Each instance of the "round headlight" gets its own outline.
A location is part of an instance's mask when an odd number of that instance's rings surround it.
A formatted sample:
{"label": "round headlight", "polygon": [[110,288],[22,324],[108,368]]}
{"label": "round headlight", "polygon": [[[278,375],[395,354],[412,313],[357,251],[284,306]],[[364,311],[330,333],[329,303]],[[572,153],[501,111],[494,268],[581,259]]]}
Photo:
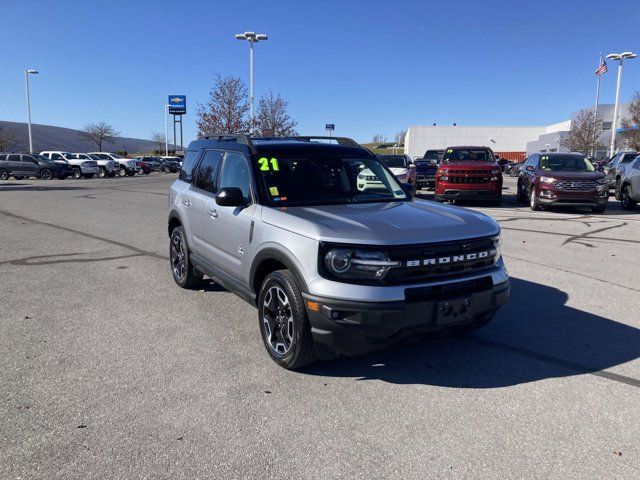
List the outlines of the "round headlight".
{"label": "round headlight", "polygon": [[350,258],[349,251],[340,249],[336,249],[329,251],[325,258],[325,262],[329,270],[335,273],[341,274],[345,272],[349,269],[350,265]]}

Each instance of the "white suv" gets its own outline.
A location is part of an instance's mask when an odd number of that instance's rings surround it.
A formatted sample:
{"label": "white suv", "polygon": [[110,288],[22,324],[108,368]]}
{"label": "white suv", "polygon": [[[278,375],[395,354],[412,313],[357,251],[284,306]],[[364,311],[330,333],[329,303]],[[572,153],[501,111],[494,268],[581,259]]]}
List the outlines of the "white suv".
{"label": "white suv", "polygon": [[102,178],[107,177],[114,177],[117,173],[119,169],[119,164],[112,160],[103,159],[94,154],[84,153],[73,153],[74,158],[81,160],[92,160],[97,162],[99,170],[98,177]]}
{"label": "white suv", "polygon": [[90,178],[99,173],[99,168],[97,162],[94,160],[84,160],[76,158],[72,153],[61,151],[44,151],[39,154],[56,163],[64,163],[72,165],[72,176],[74,179],[78,179],[82,177],[86,178]]}
{"label": "white suv", "polygon": [[124,175],[134,176],[138,171],[138,164],[135,160],[128,158],[123,157],[115,153],[105,152],[89,152],[90,155],[94,155],[102,159],[107,160],[111,160],[116,162],[117,172],[119,176],[126,176]]}

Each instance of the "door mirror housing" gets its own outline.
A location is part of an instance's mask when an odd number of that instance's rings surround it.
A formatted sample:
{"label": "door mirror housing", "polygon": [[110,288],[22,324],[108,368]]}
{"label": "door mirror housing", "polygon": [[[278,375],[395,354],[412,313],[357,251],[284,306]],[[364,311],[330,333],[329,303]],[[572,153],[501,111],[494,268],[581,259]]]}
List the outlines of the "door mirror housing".
{"label": "door mirror housing", "polygon": [[533,172],[535,170],[533,166],[532,165],[528,165],[527,167],[526,165],[526,171]]}
{"label": "door mirror housing", "polygon": [[238,207],[246,205],[246,201],[240,188],[236,187],[227,187],[219,190],[215,197],[216,203],[221,206]]}

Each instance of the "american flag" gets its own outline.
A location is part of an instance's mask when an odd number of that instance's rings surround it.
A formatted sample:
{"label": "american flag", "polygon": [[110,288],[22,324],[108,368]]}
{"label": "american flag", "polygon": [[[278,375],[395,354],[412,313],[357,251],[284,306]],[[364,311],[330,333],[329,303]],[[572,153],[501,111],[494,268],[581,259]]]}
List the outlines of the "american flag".
{"label": "american flag", "polygon": [[600,60],[600,64],[596,71],[595,70],[595,75],[599,76],[607,72],[608,70],[607,65],[603,57],[601,55]]}

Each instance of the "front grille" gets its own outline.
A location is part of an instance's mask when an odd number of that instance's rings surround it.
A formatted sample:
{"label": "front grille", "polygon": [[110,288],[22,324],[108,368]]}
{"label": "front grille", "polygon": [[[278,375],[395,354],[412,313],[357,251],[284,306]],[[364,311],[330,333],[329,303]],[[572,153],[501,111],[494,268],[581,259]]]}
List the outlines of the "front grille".
{"label": "front grille", "polygon": [[467,177],[449,176],[447,181],[447,183],[464,184],[471,184],[490,183],[490,177]]}
{"label": "front grille", "polygon": [[589,191],[597,189],[597,183],[593,181],[560,181],[555,183],[555,187],[559,190],[570,191]]}
{"label": "front grille", "polygon": [[361,175],[360,178],[366,181],[374,181],[378,180],[377,176],[373,175]]}
{"label": "front grille", "polygon": [[[497,251],[494,237],[485,237],[483,238],[433,244],[391,247],[384,249],[392,260],[400,261],[402,266],[390,269],[385,279],[385,283],[396,284],[427,281],[445,278],[452,278],[481,271],[494,265],[496,258]],[[479,258],[466,258],[482,252],[489,252],[486,256]],[[445,263],[439,263],[440,259],[450,259]],[[455,259],[455,257],[464,257],[464,260]],[[431,264],[431,260],[435,260],[435,264]]]}
{"label": "front grille", "polygon": [[83,166],[90,167],[97,167],[98,165],[96,161],[90,160],[92,161],[87,161],[83,162]]}
{"label": "front grille", "polygon": [[455,169],[457,170],[449,170],[449,174],[458,175],[489,175],[491,172],[488,170],[459,170]]}

